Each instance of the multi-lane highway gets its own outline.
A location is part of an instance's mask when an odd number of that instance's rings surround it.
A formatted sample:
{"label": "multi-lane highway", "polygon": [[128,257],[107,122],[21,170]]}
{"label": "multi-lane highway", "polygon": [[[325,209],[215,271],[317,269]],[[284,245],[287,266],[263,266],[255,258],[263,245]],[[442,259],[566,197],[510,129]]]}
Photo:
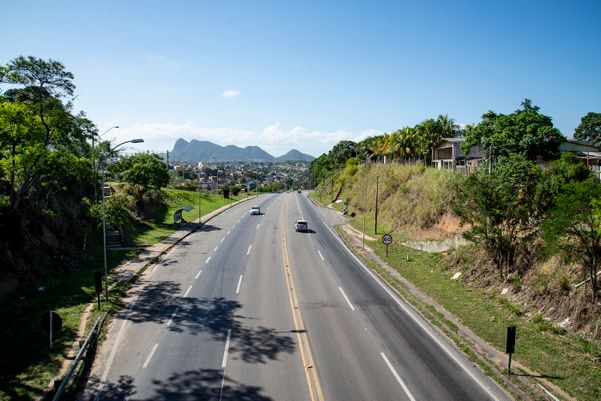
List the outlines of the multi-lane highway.
{"label": "multi-lane highway", "polygon": [[[302,194],[296,192],[263,196],[235,207],[211,220],[204,228],[188,237],[146,273],[127,307],[116,320],[101,370],[101,382],[91,398],[99,400],[434,400],[507,400],[507,396],[346,250],[324,219],[324,211],[318,209]],[[294,222],[301,218],[309,221],[309,233],[294,232]],[[263,215],[249,216],[248,207],[260,205]]]}

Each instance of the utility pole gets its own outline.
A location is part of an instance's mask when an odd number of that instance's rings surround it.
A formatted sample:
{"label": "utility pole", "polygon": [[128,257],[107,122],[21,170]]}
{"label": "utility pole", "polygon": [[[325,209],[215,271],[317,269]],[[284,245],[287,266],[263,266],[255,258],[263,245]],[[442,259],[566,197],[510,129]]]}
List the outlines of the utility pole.
{"label": "utility pole", "polygon": [[378,202],[379,182],[379,176],[377,176],[376,179],[376,187],[375,202],[375,206],[374,225],[374,234],[377,235],[378,212]]}
{"label": "utility pole", "polygon": [[363,219],[362,240],[362,250],[364,250],[365,238],[366,223],[367,205],[367,195],[368,175],[367,166],[365,166],[365,170],[364,197],[364,208]]}

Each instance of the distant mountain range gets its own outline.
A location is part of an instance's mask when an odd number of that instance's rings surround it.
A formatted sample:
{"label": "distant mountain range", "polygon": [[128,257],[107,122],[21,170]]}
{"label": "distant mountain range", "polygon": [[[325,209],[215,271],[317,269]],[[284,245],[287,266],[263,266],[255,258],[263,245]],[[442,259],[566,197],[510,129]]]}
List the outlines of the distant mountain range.
{"label": "distant mountain range", "polygon": [[279,157],[274,157],[256,145],[243,148],[233,145],[221,146],[208,141],[191,140],[190,142],[180,138],[176,142],[173,149],[168,156],[171,161],[187,162],[191,163],[205,161],[234,162],[269,162],[274,163],[288,161],[312,161],[314,157],[294,149]]}

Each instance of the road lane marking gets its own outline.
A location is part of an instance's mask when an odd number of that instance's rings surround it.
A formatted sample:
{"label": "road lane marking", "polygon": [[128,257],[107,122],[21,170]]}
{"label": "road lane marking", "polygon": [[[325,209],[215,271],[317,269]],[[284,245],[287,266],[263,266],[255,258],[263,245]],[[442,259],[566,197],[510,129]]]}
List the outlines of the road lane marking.
{"label": "road lane marking", "polygon": [[231,230],[229,230],[226,235],[226,236],[230,234],[231,234]]}
{"label": "road lane marking", "polygon": [[184,298],[187,297],[192,288],[192,285],[190,285],[184,295]]}
{"label": "road lane marking", "polygon": [[366,272],[398,305],[439,347],[460,367],[464,370],[471,379],[475,382],[495,401],[499,401],[499,399],[489,387],[489,386],[480,380],[467,364],[461,360],[458,351],[443,343],[441,338],[422,320],[417,316],[421,316],[417,312],[408,305],[406,305],[377,277],[375,273],[362,262],[345,244],[339,236],[335,234],[333,230],[324,221],[324,225],[331,234],[333,238],[337,240],[341,246]]}
{"label": "road lane marking", "polygon": [[398,374],[386,356],[382,351],[380,354],[399,383],[407,396],[411,401],[416,401],[415,399]]}
{"label": "road lane marking", "polygon": [[316,366],[313,357],[306,330],[305,330],[299,303],[292,277],[291,266],[287,250],[284,217],[289,197],[288,193],[282,205],[280,216],[280,235],[285,276],[290,305],[297,338],[297,342],[304,369],[310,397],[312,401],[324,401],[325,399],[322,391]]}
{"label": "road lane marking", "polygon": [[355,309],[353,305],[348,297],[342,288],[342,287],[338,286],[340,287],[338,287],[343,296],[351,309],[354,311],[355,311]]}
{"label": "road lane marking", "polygon": [[211,259],[211,256],[209,256],[205,262],[205,264],[208,264]]}
{"label": "road lane marking", "polygon": [[243,275],[240,275],[239,280],[237,285],[236,294],[239,294],[240,289],[243,277]]}
{"label": "road lane marking", "polygon": [[216,252],[218,250],[219,246],[217,246],[214,248],[214,252]]}
{"label": "road lane marking", "polygon": [[250,253],[252,245],[249,245],[246,255],[248,256]]}
{"label": "road lane marking", "polygon": [[256,229],[258,230],[260,225],[261,224],[257,224]]}
{"label": "road lane marking", "polygon": [[202,270],[199,270],[195,277],[195,279],[198,279],[202,272]]}
{"label": "road lane marking", "polygon": [[322,261],[326,261],[325,260],[323,256],[319,250],[318,249],[318,253],[320,257],[322,260]]}
{"label": "road lane marking", "polygon": [[235,223],[232,227],[233,230],[236,226],[236,225]]}
{"label": "road lane marking", "polygon": [[220,242],[221,243],[223,243],[225,239],[225,237],[221,239]]}
{"label": "road lane marking", "polygon": [[230,344],[231,334],[232,329],[228,329],[228,332],[226,341],[225,346],[222,363],[222,368],[224,368],[226,367],[228,354]]}
{"label": "road lane marking", "polygon": [[168,327],[172,326],[173,320],[177,314],[179,310],[179,306],[172,314],[166,325]]}
{"label": "road lane marking", "polygon": [[145,361],[142,367],[143,368],[147,368],[148,365],[157,348],[159,344],[157,342],[153,347]]}
{"label": "road lane marking", "polygon": [[559,399],[543,386],[541,384],[537,383],[538,386],[551,398],[555,401],[560,401]]}

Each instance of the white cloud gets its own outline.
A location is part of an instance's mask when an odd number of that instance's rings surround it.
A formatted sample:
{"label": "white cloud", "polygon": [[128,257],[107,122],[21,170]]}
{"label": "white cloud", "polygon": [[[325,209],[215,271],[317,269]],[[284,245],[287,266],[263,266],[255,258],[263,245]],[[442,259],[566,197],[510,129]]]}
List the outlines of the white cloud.
{"label": "white cloud", "polygon": [[208,128],[198,126],[190,122],[182,123],[140,123],[110,131],[115,141],[124,141],[134,138],[143,138],[145,143],[128,145],[127,151],[142,150],[148,150],[162,152],[173,149],[176,140],[180,138],[190,141],[194,139],[210,141],[222,146],[229,145],[235,145],[240,147],[253,146],[258,146],[274,156],[280,156],[293,148],[316,157],[329,150],[337,143],[342,140],[359,141],[369,136],[378,135],[383,131],[373,129],[360,132],[355,132],[343,130],[329,131],[323,131],[309,130],[299,126],[288,129],[276,122],[259,131],[237,129],[228,127],[216,128]]}
{"label": "white cloud", "polygon": [[227,98],[236,97],[240,95],[240,92],[237,90],[233,89],[229,89],[229,90],[224,91],[221,96],[222,97]]}

